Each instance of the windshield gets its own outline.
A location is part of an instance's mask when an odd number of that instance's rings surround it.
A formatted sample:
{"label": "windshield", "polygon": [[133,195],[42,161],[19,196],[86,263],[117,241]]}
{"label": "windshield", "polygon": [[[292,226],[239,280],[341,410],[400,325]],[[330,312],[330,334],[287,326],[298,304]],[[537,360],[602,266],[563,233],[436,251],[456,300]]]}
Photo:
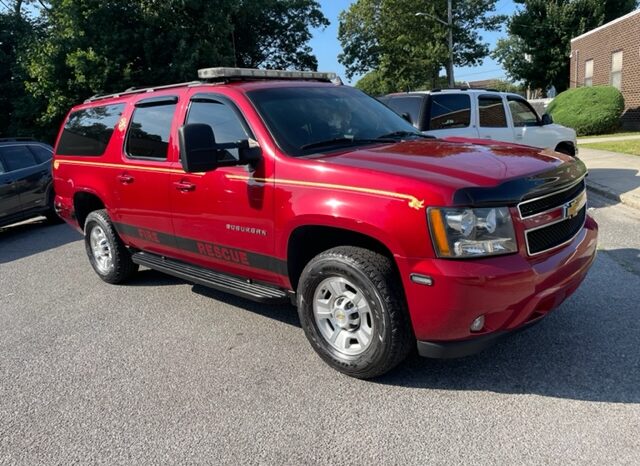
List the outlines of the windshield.
{"label": "windshield", "polygon": [[294,156],[302,156],[349,146],[382,142],[390,142],[391,138],[408,137],[421,137],[420,133],[409,123],[383,104],[356,89],[345,86],[328,87],[298,87],[262,89],[249,92],[248,96],[255,106],[280,148],[288,154]]}

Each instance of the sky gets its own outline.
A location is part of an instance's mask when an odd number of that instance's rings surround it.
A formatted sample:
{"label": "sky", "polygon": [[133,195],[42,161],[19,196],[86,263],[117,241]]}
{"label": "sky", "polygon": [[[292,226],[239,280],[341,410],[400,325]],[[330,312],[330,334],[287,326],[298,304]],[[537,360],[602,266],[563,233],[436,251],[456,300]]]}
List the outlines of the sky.
{"label": "sky", "polygon": [[[319,0],[323,12],[332,24],[323,30],[314,29],[310,44],[318,60],[318,71],[336,71],[346,83],[355,84],[358,78],[354,77],[351,82],[346,79],[344,67],[338,63],[337,57],[342,50],[337,38],[338,24],[338,16],[340,12],[348,8],[355,0]],[[506,78],[505,73],[499,63],[487,57],[480,66],[472,67],[455,67],[454,74],[456,81],[472,81],[493,78]],[[480,31],[480,34],[485,42],[489,43],[490,49],[494,49],[496,40],[507,35],[504,26],[500,32],[492,32]],[[498,0],[495,13],[510,15],[515,11],[515,6],[512,0]],[[442,12],[444,18],[447,12]],[[444,75],[444,68],[441,73]]]}

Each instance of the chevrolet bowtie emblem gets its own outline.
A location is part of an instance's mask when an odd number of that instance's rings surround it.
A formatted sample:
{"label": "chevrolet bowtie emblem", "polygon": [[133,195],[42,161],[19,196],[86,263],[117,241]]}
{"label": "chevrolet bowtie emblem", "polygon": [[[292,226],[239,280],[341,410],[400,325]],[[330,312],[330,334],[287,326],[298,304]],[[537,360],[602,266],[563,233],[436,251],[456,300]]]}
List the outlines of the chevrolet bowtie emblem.
{"label": "chevrolet bowtie emblem", "polygon": [[586,203],[586,193],[584,190],[579,196],[564,205],[564,218],[570,219],[578,215],[578,214],[582,208]]}

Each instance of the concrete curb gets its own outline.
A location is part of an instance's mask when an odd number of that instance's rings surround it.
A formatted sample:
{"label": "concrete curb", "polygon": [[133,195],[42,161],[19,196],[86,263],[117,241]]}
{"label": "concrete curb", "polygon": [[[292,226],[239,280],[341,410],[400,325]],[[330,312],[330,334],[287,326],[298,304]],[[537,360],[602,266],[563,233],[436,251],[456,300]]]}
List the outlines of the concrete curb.
{"label": "concrete curb", "polygon": [[640,198],[637,196],[624,193],[620,194],[605,186],[592,181],[587,178],[587,188],[595,193],[607,198],[624,204],[630,207],[640,210]]}

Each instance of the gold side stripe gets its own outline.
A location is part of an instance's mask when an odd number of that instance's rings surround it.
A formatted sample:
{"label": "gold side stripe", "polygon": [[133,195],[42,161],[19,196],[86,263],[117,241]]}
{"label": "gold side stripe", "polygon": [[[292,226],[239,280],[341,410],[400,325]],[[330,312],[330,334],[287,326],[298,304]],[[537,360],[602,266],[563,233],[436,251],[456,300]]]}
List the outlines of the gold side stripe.
{"label": "gold side stripe", "polygon": [[272,182],[284,185],[299,186],[333,189],[376,195],[398,199],[407,200],[409,207],[418,210],[424,208],[424,200],[420,200],[414,196],[406,194],[369,188],[362,187],[341,185],[315,182],[310,182],[295,180],[267,178],[257,178],[241,175],[234,175],[228,174],[226,178],[233,180],[242,180],[247,181],[251,180],[264,183],[268,182]]}
{"label": "gold side stripe", "polygon": [[[134,170],[154,172],[178,174],[186,174],[185,170],[167,168],[122,164],[98,162],[71,160],[62,160],[58,159],[54,161],[54,169],[58,168],[60,164],[101,167],[106,168],[116,168],[128,170]],[[190,173],[190,175],[202,175],[202,173]]]}

